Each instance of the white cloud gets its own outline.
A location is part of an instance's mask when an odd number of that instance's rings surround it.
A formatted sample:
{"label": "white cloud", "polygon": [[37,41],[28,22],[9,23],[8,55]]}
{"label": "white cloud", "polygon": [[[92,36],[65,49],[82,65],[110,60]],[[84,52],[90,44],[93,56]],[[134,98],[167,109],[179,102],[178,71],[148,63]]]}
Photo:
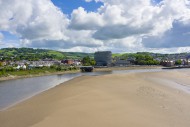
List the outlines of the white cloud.
{"label": "white cloud", "polygon": [[86,2],[90,2],[94,0],[85,0]]}
{"label": "white cloud", "polygon": [[50,0],[26,0],[22,2],[18,0],[5,0],[7,1],[2,0],[1,3],[0,8],[1,6],[2,11],[0,11],[0,22],[0,29],[2,30],[9,31],[19,36],[20,38],[25,39],[33,40],[44,39],[44,38],[49,39],[54,38],[61,39],[65,37],[64,32],[67,26],[69,21],[63,13],[56,7],[53,4]]}
{"label": "white cloud", "polygon": [[100,27],[104,25],[104,22],[101,15],[97,13],[93,12],[89,12],[89,13],[84,10],[84,8],[80,7],[79,8],[73,11],[71,15],[71,19],[70,28],[78,30],[95,30]]}
{"label": "white cloud", "polygon": [[[89,52],[103,50],[111,50],[117,52],[131,51],[130,52],[149,50],[147,51],[168,51],[173,48],[184,47],[188,47],[190,44],[189,32],[190,26],[190,4],[189,0],[163,0],[159,3],[155,3],[155,1],[147,0],[94,0],[96,2],[103,2],[103,5],[94,12],[90,12],[81,7],[72,11],[70,18],[66,15],[49,0],[27,0],[23,1],[15,0],[0,0],[0,31],[7,31],[19,37],[21,46],[39,47],[46,48],[53,48],[68,51],[87,51]],[[156,50],[159,49],[164,49],[168,47],[168,50]],[[87,2],[91,2],[92,0],[84,0]]]}
{"label": "white cloud", "polygon": [[170,53],[168,54],[179,53],[190,52],[190,47],[180,47],[176,48],[177,47],[173,48],[149,48],[144,51],[150,51],[156,53]]}
{"label": "white cloud", "polygon": [[145,47],[156,48],[164,48],[181,47],[190,46],[190,35],[189,37],[190,24],[182,24],[179,22],[174,22],[173,24],[173,28],[166,32],[165,33],[163,36],[152,36],[145,38],[143,38],[143,41],[142,41],[145,46]]}

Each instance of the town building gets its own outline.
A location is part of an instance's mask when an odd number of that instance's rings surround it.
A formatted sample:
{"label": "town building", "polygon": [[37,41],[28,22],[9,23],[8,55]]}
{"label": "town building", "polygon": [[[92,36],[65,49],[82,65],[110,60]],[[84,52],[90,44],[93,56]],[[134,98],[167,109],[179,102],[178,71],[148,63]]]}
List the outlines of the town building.
{"label": "town building", "polygon": [[171,60],[165,60],[161,62],[162,67],[163,66],[170,67],[175,65],[175,61]]}
{"label": "town building", "polygon": [[131,62],[129,60],[125,60],[120,59],[116,60],[115,65],[116,66],[126,66],[131,65]]}
{"label": "town building", "polygon": [[114,57],[113,61],[113,65],[116,66],[129,66],[135,64],[135,58],[130,58],[132,57],[127,58],[115,57]]}
{"label": "town building", "polygon": [[112,55],[111,51],[98,51],[100,52],[95,52],[94,57],[94,58],[96,62],[96,66],[111,66],[112,62]]}
{"label": "town building", "polygon": [[181,65],[188,66],[190,66],[190,60],[188,59],[183,59],[180,61],[182,61]]}
{"label": "town building", "polygon": [[61,63],[65,64],[70,65],[74,64],[74,60],[70,59],[64,59],[66,60],[62,60]]}

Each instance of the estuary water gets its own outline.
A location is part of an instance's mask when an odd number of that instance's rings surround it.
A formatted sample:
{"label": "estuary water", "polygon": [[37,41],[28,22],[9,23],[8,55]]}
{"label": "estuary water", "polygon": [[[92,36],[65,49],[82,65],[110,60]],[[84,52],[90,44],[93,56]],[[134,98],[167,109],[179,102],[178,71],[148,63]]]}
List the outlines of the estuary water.
{"label": "estuary water", "polygon": [[140,70],[126,70],[110,71],[98,72],[80,73],[61,74],[57,75],[53,75],[37,77],[27,78],[19,79],[4,81],[0,81],[0,110],[4,110],[14,105],[42,92],[54,87],[60,84],[70,80],[77,77],[85,75],[92,76],[103,75],[110,74],[129,73],[144,72],[148,72],[163,71],[160,69],[144,69]]}

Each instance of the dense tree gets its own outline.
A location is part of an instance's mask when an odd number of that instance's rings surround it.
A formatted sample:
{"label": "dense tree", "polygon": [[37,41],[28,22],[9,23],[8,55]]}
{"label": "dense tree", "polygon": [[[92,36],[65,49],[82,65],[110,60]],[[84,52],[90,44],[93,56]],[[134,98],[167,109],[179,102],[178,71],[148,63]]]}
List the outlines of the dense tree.
{"label": "dense tree", "polygon": [[160,64],[159,61],[154,60],[152,56],[145,54],[147,55],[140,54],[136,54],[135,58],[136,58],[135,64],[136,63],[138,65],[159,65]]}
{"label": "dense tree", "polygon": [[88,56],[87,56],[83,58],[82,61],[83,65],[86,66],[95,65],[95,60],[91,58]]}
{"label": "dense tree", "polygon": [[175,63],[175,65],[181,65],[182,63],[182,61],[180,60],[176,60]]}

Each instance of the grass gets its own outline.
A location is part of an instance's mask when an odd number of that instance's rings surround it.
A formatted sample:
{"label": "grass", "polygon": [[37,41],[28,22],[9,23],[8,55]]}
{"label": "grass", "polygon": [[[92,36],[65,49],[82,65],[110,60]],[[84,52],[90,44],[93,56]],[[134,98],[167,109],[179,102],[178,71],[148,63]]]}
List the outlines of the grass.
{"label": "grass", "polygon": [[62,69],[57,70],[57,68],[49,68],[45,67],[47,68],[36,68],[29,70],[19,70],[9,71],[5,71],[2,73],[1,71],[1,75],[0,77],[6,77],[11,75],[16,76],[21,76],[36,75],[50,74],[52,73],[63,72],[74,71],[78,70],[77,68],[63,67],[60,68]]}
{"label": "grass", "polygon": [[123,55],[124,54],[114,53],[116,54],[112,54],[112,57],[119,57]]}
{"label": "grass", "polygon": [[33,70],[22,70],[10,72],[7,72],[8,75],[20,76],[29,75],[36,75],[42,73],[48,73],[57,72],[53,70],[47,70],[49,71],[42,69],[35,69]]}
{"label": "grass", "polygon": [[48,51],[49,56],[50,55],[54,55],[59,58],[64,58],[66,56],[62,53],[57,51],[50,50],[52,51]]}

